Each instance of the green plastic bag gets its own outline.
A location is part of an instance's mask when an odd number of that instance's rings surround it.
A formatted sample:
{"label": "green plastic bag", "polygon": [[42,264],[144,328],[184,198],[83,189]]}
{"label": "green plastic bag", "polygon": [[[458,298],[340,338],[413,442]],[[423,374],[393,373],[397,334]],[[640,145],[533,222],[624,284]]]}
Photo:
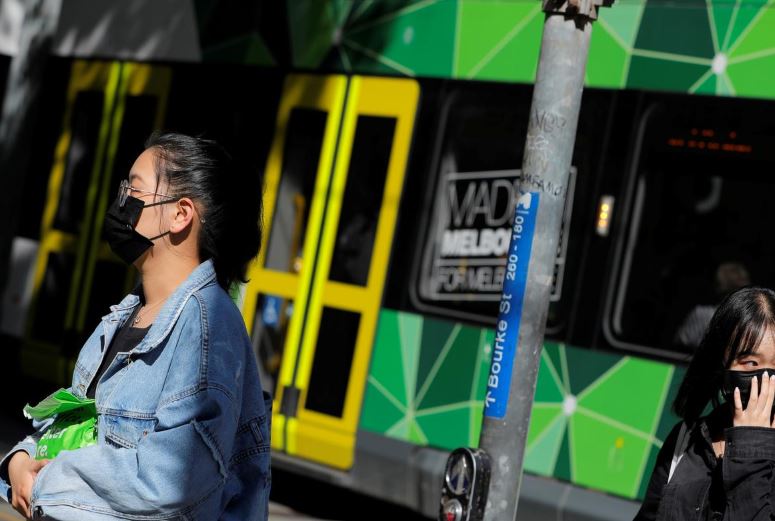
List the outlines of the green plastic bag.
{"label": "green plastic bag", "polygon": [[64,389],[60,389],[43,400],[35,406],[26,405],[24,411],[25,417],[36,420],[44,420],[55,417],[54,421],[38,442],[36,450],[35,459],[48,459],[53,458],[63,450],[73,450],[95,444],[97,440],[96,426],[97,418],[95,402],[93,399],[81,399]]}

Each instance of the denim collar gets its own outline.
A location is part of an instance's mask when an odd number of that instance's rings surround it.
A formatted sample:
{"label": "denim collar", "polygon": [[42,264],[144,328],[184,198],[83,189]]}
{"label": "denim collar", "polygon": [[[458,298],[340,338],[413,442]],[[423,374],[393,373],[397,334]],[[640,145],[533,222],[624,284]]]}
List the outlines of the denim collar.
{"label": "denim collar", "polygon": [[[169,335],[184,307],[191,295],[214,280],[216,276],[212,260],[208,259],[200,264],[174,292],[169,297],[158,313],[150,329],[145,337],[131,353],[145,353],[156,347]],[[103,322],[120,325],[124,324],[140,301],[141,286],[138,286],[118,304],[110,307],[111,313],[102,317]]]}

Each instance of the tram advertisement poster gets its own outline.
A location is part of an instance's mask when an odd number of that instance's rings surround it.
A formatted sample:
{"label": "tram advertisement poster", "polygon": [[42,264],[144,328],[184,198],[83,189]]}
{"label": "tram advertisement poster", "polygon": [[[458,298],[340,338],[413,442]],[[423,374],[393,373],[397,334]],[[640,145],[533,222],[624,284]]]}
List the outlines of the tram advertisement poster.
{"label": "tram advertisement poster", "polygon": [[495,171],[445,174],[442,178],[434,208],[432,222],[433,235],[424,252],[424,270],[421,287],[425,298],[436,301],[461,301],[497,302],[500,298],[506,271],[506,256],[509,248],[510,230],[517,201],[520,170]]}

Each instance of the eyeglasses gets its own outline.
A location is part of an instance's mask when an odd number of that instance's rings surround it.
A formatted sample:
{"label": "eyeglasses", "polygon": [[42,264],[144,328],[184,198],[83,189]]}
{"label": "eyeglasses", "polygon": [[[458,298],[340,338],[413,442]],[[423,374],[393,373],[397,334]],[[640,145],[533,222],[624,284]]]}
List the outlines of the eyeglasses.
{"label": "eyeglasses", "polygon": [[144,207],[150,207],[179,200],[177,198],[163,194],[134,188],[130,185],[128,180],[124,179],[120,183],[118,191],[119,207],[123,208],[130,193],[131,192],[137,192],[145,194],[154,195],[166,198],[168,200],[149,204],[145,204]]}

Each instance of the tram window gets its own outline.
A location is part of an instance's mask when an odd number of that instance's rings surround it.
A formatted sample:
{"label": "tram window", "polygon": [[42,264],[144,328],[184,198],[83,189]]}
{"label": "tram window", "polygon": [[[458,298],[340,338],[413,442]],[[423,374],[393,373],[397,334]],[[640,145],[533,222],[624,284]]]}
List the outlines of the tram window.
{"label": "tram window", "polygon": [[288,327],[294,310],[294,300],[262,293],[258,297],[256,313],[254,320],[252,337],[257,356],[262,384],[266,390],[276,394],[279,373]]}
{"label": "tram window", "polygon": [[338,282],[366,285],[372,254],[376,229],[382,202],[395,127],[395,118],[367,116],[359,116],[357,123],[347,179],[336,238],[336,243],[332,259],[329,278]]}
{"label": "tram window", "polygon": [[73,233],[79,233],[81,229],[85,207],[85,203],[94,165],[96,145],[102,118],[104,94],[98,91],[83,91],[78,94],[74,104],[71,123],[71,141],[68,154],[57,211],[54,222],[54,227],[60,230]]}
{"label": "tram window", "polygon": [[771,150],[775,129],[775,105],[730,99],[711,103],[684,99],[679,103],[660,106],[647,121],[640,163],[635,170],[636,179],[629,231],[621,261],[619,284],[615,288],[609,321],[613,345],[685,357],[696,347],[715,307],[724,294],[748,283],[775,288],[775,242],[768,238],[771,225],[775,220],[775,177],[775,155]]}
{"label": "tram window", "polygon": [[324,306],[322,313],[305,404],[306,409],[315,411],[341,418],[343,410],[360,320],[360,315],[353,312]]}
{"label": "tram window", "polygon": [[[475,88],[454,92],[447,102],[445,124],[439,135],[439,156],[433,200],[425,236],[421,245],[422,257],[416,282],[417,307],[446,316],[492,323],[498,315],[498,302],[502,291],[513,210],[516,199],[530,104],[530,90],[520,86],[482,85],[485,96]],[[556,286],[548,315],[547,328],[549,332],[560,330],[564,318],[559,300],[562,288]],[[562,282],[565,252],[564,247],[556,273],[558,282]],[[567,236],[570,220],[566,219],[563,231]],[[560,243],[568,247],[568,240]]]}
{"label": "tram window", "polygon": [[300,271],[303,242],[313,194],[327,117],[327,113],[321,110],[294,108],[290,115],[286,131],[281,179],[274,211],[272,218],[266,258],[266,267],[274,270],[296,273]]}

